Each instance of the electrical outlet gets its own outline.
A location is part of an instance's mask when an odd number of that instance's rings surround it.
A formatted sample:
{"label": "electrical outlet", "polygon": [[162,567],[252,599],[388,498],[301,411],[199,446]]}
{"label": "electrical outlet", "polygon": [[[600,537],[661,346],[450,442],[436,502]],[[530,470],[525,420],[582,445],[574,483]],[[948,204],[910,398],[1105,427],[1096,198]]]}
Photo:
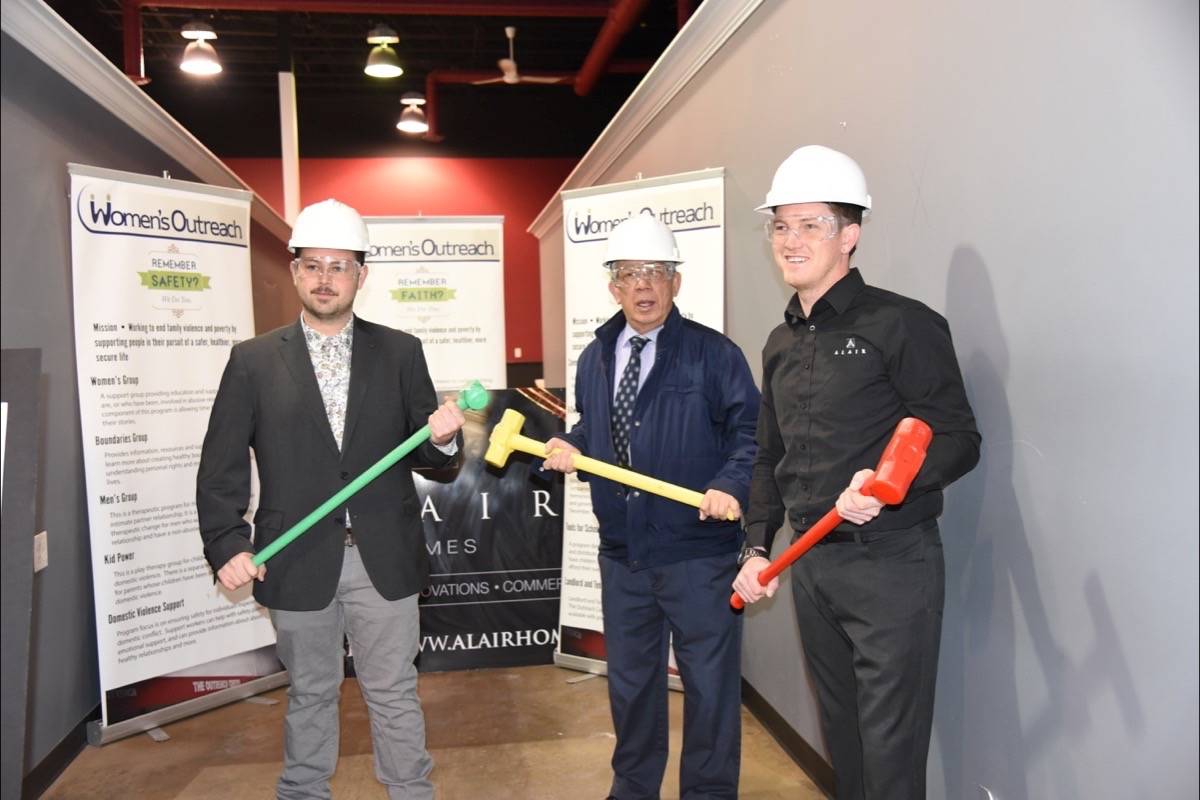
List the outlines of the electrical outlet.
{"label": "electrical outlet", "polygon": [[523,348],[519,347],[513,347],[513,358],[521,358],[523,354]]}
{"label": "electrical outlet", "polygon": [[35,535],[33,539],[33,569],[35,573],[40,571],[48,566],[48,536],[47,531],[42,531]]}

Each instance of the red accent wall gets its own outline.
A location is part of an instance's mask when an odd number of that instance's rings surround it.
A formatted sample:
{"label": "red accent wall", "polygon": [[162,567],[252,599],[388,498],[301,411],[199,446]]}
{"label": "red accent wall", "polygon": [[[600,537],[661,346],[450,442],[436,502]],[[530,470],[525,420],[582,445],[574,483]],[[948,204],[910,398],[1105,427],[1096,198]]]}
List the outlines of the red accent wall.
{"label": "red accent wall", "polygon": [[[353,206],[363,215],[503,215],[507,357],[509,363],[542,362],[538,241],[525,230],[558,189],[578,160],[567,158],[524,159],[408,158],[336,158],[302,159],[300,165],[301,206],[332,197]],[[231,158],[224,161],[270,205],[283,213],[282,168],[279,159]],[[523,351],[519,359],[512,354],[518,346]]]}

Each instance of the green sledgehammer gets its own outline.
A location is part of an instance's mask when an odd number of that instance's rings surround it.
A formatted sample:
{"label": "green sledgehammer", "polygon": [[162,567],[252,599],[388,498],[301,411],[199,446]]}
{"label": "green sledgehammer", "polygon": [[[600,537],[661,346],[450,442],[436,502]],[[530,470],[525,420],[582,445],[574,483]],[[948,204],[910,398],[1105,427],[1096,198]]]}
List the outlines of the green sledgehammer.
{"label": "green sledgehammer", "polygon": [[[430,427],[426,424],[343,488],[286,531],[255,555],[252,560],[255,567],[260,566],[330,513],[342,505],[348,499],[427,440],[431,434]],[[486,407],[489,398],[487,390],[476,380],[460,393],[457,402],[461,409],[480,410]]]}

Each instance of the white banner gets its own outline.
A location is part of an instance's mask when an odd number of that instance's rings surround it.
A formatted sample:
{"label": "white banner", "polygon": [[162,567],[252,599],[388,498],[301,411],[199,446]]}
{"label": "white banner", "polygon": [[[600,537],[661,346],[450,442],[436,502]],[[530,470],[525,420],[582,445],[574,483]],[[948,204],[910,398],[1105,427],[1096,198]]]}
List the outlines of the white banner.
{"label": "white banner", "polygon": [[[567,429],[578,421],[574,392],[577,361],[584,348],[594,339],[594,331],[620,308],[608,290],[608,277],[603,265],[610,230],[633,214],[652,213],[673,229],[682,259],[680,292],[675,301],[682,315],[719,331],[724,329],[724,169],[709,170],[563,192]],[[597,554],[599,540],[597,523],[591,509],[589,485],[570,474],[566,481],[559,655],[601,661],[603,627]]]}
{"label": "white banner", "polygon": [[477,217],[366,217],[371,239],[368,279],[355,300],[355,313],[365,319],[405,331],[420,338],[433,382],[439,390],[456,391],[477,379],[489,390],[507,387],[503,261],[503,216]]}
{"label": "white banner", "polygon": [[[275,634],[265,613],[249,596],[249,586],[231,597],[214,585],[197,529],[194,478],[211,405],[231,345],[254,334],[249,255],[249,193],[71,164],[71,188],[73,289],[77,371],[90,530],[102,698],[110,690],[273,643]],[[104,702],[104,724],[108,724],[108,705]]]}

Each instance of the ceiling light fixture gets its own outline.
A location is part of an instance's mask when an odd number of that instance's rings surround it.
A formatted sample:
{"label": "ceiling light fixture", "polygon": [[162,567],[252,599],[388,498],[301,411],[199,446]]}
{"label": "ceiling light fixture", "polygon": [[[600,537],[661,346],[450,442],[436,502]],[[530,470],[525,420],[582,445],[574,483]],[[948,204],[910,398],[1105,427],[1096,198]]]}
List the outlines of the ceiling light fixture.
{"label": "ceiling light fixture", "polygon": [[425,113],[421,106],[426,103],[425,97],[417,92],[405,92],[400,101],[404,109],[396,126],[398,130],[408,134],[423,134],[429,131],[429,127]]}
{"label": "ceiling light fixture", "polygon": [[377,25],[369,31],[366,40],[369,44],[375,45],[369,55],[364,71],[369,76],[379,78],[394,78],[404,74],[397,55],[390,45],[398,42],[399,38],[393,29],[385,25]]}
{"label": "ceiling light fixture", "polygon": [[221,72],[222,68],[214,48],[208,42],[217,38],[217,34],[207,22],[194,20],[184,25],[181,31],[181,36],[190,41],[185,50],[179,69],[190,74],[202,76],[211,76]]}
{"label": "ceiling light fixture", "polygon": [[192,20],[185,24],[181,30],[181,36],[186,39],[191,40],[208,40],[218,38],[212,27],[206,22],[202,20]]}

